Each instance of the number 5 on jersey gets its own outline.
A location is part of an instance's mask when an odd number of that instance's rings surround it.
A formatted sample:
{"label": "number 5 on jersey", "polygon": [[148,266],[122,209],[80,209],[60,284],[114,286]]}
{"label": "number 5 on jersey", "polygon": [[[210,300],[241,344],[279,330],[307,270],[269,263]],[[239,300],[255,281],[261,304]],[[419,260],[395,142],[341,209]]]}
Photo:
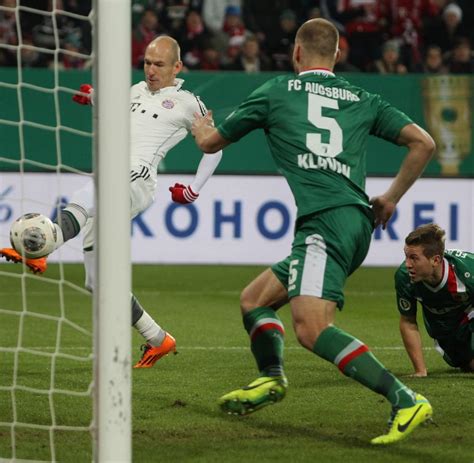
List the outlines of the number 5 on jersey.
{"label": "number 5 on jersey", "polygon": [[290,261],[289,271],[288,284],[288,291],[295,289],[295,283],[297,280],[298,272],[296,267],[300,261],[297,259]]}
{"label": "number 5 on jersey", "polygon": [[323,116],[322,112],[323,108],[339,109],[338,100],[332,99],[319,95],[310,93],[308,96],[308,120],[317,128],[329,131],[329,142],[324,144],[321,140],[321,133],[306,133],[306,145],[310,151],[319,156],[334,158],[343,151],[343,133],[341,128],[335,118]]}

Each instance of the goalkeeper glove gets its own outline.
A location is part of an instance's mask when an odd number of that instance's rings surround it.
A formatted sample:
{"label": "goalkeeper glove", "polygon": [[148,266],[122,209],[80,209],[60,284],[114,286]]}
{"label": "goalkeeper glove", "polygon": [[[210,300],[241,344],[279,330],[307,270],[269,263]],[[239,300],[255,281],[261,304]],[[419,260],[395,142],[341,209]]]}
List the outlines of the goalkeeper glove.
{"label": "goalkeeper glove", "polygon": [[199,194],[194,192],[191,188],[191,186],[186,186],[179,183],[175,183],[175,185],[169,187],[169,191],[171,192],[171,196],[173,201],[181,204],[189,204],[195,201],[199,196]]}
{"label": "goalkeeper glove", "polygon": [[94,90],[92,86],[89,84],[82,84],[79,89],[80,92],[87,95],[78,94],[74,95],[72,99],[76,103],[84,105],[88,105],[92,104],[92,95]]}

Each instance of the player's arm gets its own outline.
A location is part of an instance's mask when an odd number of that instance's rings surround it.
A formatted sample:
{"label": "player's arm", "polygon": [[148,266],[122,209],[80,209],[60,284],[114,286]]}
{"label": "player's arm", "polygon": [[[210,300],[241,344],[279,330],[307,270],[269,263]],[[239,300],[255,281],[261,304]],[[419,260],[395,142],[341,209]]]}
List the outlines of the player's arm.
{"label": "player's arm", "polygon": [[188,204],[194,202],[199,196],[200,191],[214,172],[218,165],[222,157],[222,149],[213,154],[203,153],[201,160],[192,183],[187,186],[176,182],[174,186],[169,187],[173,201],[182,204]]}
{"label": "player's arm", "polygon": [[204,116],[196,113],[194,121],[192,125],[192,133],[199,148],[206,153],[215,153],[232,143],[231,142],[222,137],[215,127],[212,115],[212,111],[210,111]]}
{"label": "player's arm", "polygon": [[384,194],[370,199],[375,216],[376,227],[381,224],[384,228],[392,215],[398,202],[421,174],[429,162],[435,150],[435,143],[431,136],[423,129],[416,124],[411,123],[405,126],[400,132],[397,143],[408,148],[408,152],[402,164],[398,173],[389,188]]}
{"label": "player's arm", "polygon": [[412,363],[415,371],[413,376],[418,377],[427,377],[427,370],[424,359],[422,349],[422,344],[421,337],[416,319],[416,315],[401,315],[400,320],[400,331],[405,348]]}

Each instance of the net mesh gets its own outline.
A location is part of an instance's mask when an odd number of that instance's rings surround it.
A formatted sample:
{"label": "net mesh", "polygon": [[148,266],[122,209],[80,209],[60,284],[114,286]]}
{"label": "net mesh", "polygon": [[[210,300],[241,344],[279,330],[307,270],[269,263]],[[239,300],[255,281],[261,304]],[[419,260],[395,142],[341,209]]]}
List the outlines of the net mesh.
{"label": "net mesh", "polygon": [[[82,82],[90,82],[90,69],[93,58],[90,45],[92,13],[87,3],[50,0],[46,8],[40,8],[41,2],[2,0],[0,4],[0,128],[0,171],[0,247],[9,247],[9,232],[12,222],[26,212],[39,212],[53,218],[72,192],[87,181],[90,175],[93,134],[91,108],[76,106],[70,99]],[[83,287],[82,267],[65,263],[82,261],[81,239],[75,239],[53,254],[47,272],[40,276],[31,274],[24,265],[1,262],[0,267],[0,459],[67,461],[91,460],[93,419],[92,407],[93,369],[92,340],[92,304],[90,295]]]}

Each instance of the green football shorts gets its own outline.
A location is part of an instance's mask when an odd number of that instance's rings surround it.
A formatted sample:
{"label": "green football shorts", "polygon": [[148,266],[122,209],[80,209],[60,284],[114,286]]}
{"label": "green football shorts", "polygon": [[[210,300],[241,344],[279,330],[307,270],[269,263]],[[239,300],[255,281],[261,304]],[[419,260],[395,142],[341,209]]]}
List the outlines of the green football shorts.
{"label": "green football shorts", "polygon": [[344,302],[343,290],[347,277],[361,265],[367,254],[369,248],[373,227],[370,209],[365,212],[361,207],[349,205],[327,210],[300,218],[296,224],[295,235],[290,256],[272,266],[272,271],[287,289],[289,298],[301,295],[309,295],[336,302],[338,307],[342,309]]}
{"label": "green football shorts", "polygon": [[469,328],[468,323],[460,326],[453,332],[451,336],[442,338],[435,339],[435,344],[436,350],[442,354],[445,361],[452,367],[463,367],[469,364],[469,363],[474,357],[474,353],[472,343],[472,338],[473,334]]}

